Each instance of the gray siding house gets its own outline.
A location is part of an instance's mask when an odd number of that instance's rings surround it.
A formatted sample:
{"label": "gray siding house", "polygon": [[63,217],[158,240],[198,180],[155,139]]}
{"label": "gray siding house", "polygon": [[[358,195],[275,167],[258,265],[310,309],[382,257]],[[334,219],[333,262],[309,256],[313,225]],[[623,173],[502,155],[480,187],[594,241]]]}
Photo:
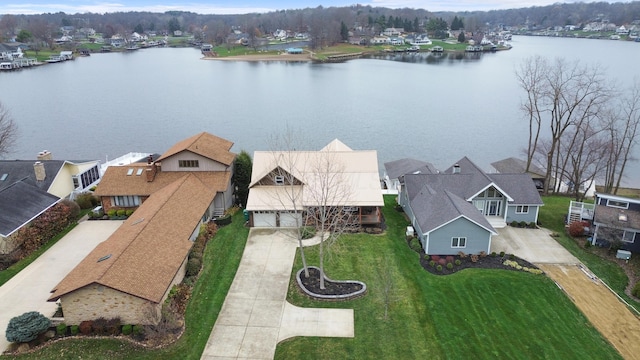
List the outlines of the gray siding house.
{"label": "gray siding house", "polygon": [[404,181],[399,197],[399,202],[408,216],[426,254],[455,255],[460,251],[468,253],[490,252],[492,235],[497,235],[496,228],[504,227],[509,222],[516,221],[537,222],[538,210],[543,204],[535,186],[527,174],[487,174],[465,157],[443,172],[432,174],[406,174],[402,177]]}

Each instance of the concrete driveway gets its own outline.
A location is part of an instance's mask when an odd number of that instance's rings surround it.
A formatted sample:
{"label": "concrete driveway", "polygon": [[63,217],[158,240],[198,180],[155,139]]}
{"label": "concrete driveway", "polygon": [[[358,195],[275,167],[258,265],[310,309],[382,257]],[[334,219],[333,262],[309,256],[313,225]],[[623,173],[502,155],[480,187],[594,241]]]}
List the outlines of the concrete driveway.
{"label": "concrete driveway", "polygon": [[[239,267],[202,355],[202,360],[227,359],[273,359],[278,342],[295,336],[354,337],[354,309],[337,309],[303,308],[292,305],[286,301],[287,292],[297,246],[297,242],[293,236],[287,236],[284,230],[262,229],[253,228],[250,232]],[[305,241],[305,246],[316,244],[318,239]]]}
{"label": "concrete driveway", "polygon": [[506,253],[513,254],[534,264],[540,263],[555,264],[578,264],[579,260],[570,253],[554,239],[550,236],[550,232],[545,229],[531,229],[517,228],[508,226],[503,228],[498,229],[498,236],[492,237],[491,251],[499,252],[502,251]]}
{"label": "concrete driveway", "polygon": [[45,301],[49,298],[51,289],[60,282],[96,245],[105,240],[121,225],[124,221],[83,221],[31,264],[6,283],[0,287],[0,304],[2,304],[2,311],[0,311],[0,353],[4,352],[9,344],[6,339],[5,332],[10,319],[29,311],[37,311],[46,316],[52,316],[58,307],[55,303]]}

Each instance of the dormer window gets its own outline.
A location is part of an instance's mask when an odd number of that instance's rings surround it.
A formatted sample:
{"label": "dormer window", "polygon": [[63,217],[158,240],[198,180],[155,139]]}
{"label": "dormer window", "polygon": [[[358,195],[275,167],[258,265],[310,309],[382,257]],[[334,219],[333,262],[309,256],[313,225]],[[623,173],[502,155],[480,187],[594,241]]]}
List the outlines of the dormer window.
{"label": "dormer window", "polygon": [[178,166],[181,168],[198,168],[199,166],[199,161],[197,160],[179,160],[178,162]]}
{"label": "dormer window", "polygon": [[284,185],[285,183],[285,181],[284,176],[279,175],[274,177],[274,183],[277,185]]}

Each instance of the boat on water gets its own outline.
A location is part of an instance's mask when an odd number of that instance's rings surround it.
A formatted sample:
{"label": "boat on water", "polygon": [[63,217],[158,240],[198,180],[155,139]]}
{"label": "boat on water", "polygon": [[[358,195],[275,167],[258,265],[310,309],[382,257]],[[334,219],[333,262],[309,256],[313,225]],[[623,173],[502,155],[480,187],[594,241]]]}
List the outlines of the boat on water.
{"label": "boat on water", "polygon": [[137,45],[133,45],[131,46],[127,46],[125,49],[128,51],[132,51],[140,49],[141,48]]}
{"label": "boat on water", "polygon": [[443,52],[443,47],[439,46],[435,46],[430,49],[431,52]]}
{"label": "boat on water", "polygon": [[420,48],[421,47],[413,45],[415,46],[412,46],[408,48],[407,49],[408,52],[416,52],[420,50]]}

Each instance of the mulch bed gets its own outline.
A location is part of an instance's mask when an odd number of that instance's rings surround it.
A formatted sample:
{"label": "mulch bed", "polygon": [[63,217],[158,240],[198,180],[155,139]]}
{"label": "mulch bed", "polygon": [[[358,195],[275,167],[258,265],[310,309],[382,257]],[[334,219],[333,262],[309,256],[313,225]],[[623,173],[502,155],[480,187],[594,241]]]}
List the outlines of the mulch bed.
{"label": "mulch bed", "polygon": [[309,291],[316,294],[325,295],[339,295],[352,294],[362,289],[362,285],[358,283],[344,282],[335,282],[325,279],[325,289],[320,289],[320,273],[319,269],[309,267],[309,278],[305,277],[304,272],[299,276],[304,287]]}
{"label": "mulch bed", "polygon": [[[478,256],[477,261],[473,263],[471,255],[459,256],[461,255],[449,256],[439,256],[439,258],[445,260],[441,272],[437,268],[437,264],[443,264],[436,261],[436,265],[432,266],[429,264],[433,257],[431,256],[426,260],[424,252],[422,250],[417,251],[420,255],[420,265],[427,271],[436,275],[449,275],[468,268],[499,269],[515,271],[523,271],[507,265],[503,264],[505,260],[513,260],[523,267],[527,267],[531,269],[538,269],[538,267],[531,263],[512,254],[504,254],[504,256],[500,256],[500,254],[488,254],[484,256]],[[453,269],[448,269],[446,265],[447,257],[453,264]],[[460,260],[460,265],[455,265],[455,260]]]}

